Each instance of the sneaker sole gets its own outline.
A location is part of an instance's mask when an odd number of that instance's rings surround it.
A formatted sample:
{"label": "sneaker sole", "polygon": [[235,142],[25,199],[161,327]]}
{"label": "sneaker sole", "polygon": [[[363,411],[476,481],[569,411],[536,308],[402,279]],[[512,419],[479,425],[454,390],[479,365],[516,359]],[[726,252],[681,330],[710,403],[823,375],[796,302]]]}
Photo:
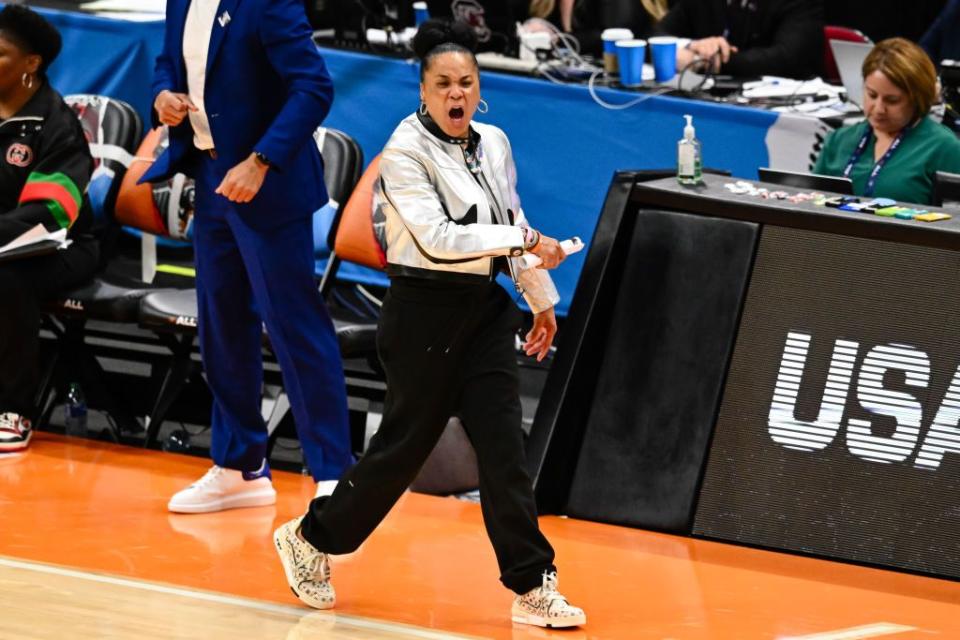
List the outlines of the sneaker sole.
{"label": "sneaker sole", "polygon": [[238,508],[246,508],[275,505],[276,501],[276,491],[271,489],[270,491],[259,491],[233,495],[205,503],[176,505],[168,502],[168,510],[174,513],[209,513]]}
{"label": "sneaker sole", "polygon": [[585,614],[578,616],[570,616],[563,618],[553,619],[549,620],[540,616],[526,614],[522,615],[512,614],[512,621],[518,623],[525,624],[547,628],[565,628],[586,625],[586,618]]}
{"label": "sneaker sole", "polygon": [[0,443],[0,452],[4,453],[20,451],[27,448],[32,437],[32,430],[28,432],[27,436],[23,441],[15,442],[8,442]]}
{"label": "sneaker sole", "polygon": [[279,556],[289,588],[298,600],[314,609],[325,610],[334,608],[335,602],[327,602],[313,603],[304,598],[296,589],[293,585],[295,581],[288,566],[288,561],[292,556],[292,552],[285,549],[288,545],[283,541],[282,527],[274,531],[273,538],[277,552]]}

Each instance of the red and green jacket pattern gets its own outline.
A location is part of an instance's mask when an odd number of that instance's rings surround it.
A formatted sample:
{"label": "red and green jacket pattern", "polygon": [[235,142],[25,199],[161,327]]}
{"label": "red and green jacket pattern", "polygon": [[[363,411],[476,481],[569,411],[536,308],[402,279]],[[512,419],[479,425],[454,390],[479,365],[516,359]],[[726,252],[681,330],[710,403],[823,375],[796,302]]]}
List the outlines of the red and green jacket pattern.
{"label": "red and green jacket pattern", "polygon": [[48,84],[44,84],[24,107],[14,116],[0,122],[0,244],[4,244],[40,222],[50,231],[68,227],[73,235],[86,230],[92,221],[85,195],[93,167],[93,163],[82,127],[75,114]]}

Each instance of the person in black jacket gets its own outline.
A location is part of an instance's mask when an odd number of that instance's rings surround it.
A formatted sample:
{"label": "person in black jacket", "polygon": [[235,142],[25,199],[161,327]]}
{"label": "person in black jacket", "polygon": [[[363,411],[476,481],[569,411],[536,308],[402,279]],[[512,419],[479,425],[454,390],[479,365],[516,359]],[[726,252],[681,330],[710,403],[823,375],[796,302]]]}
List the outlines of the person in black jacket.
{"label": "person in black jacket", "polygon": [[32,434],[29,417],[39,381],[39,334],[41,302],[89,279],[100,261],[98,242],[88,235],[92,218],[84,196],[94,166],[79,119],[47,82],[46,71],[61,49],[61,38],[55,27],[40,15],[21,5],[7,5],[0,13],[0,247],[39,225],[49,232],[68,228],[72,245],[53,254],[0,261],[0,298],[4,307],[0,317],[0,452],[25,449]]}
{"label": "person in black jacket", "polygon": [[712,71],[742,77],[769,75],[804,78],[820,74],[822,67],[824,44],[822,3],[818,0],[680,0],[667,14],[658,26],[659,33],[693,39],[688,46],[678,50],[678,68],[682,69],[701,59]]}

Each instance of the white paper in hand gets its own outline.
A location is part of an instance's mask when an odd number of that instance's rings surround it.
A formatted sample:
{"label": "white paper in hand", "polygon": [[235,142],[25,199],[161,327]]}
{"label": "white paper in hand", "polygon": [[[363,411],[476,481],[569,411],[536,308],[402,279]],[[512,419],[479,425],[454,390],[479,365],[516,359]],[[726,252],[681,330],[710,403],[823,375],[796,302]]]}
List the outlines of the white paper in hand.
{"label": "white paper in hand", "polygon": [[[560,242],[560,247],[566,255],[578,252],[584,248],[584,244],[579,237],[574,237]],[[539,256],[529,253],[524,255],[520,259],[526,268],[533,268],[541,264],[542,260]]]}
{"label": "white paper in hand", "polygon": [[54,232],[48,232],[42,224],[38,224],[5,245],[0,246],[0,258],[29,254],[34,251],[39,252],[46,250],[53,251],[64,248],[69,245],[70,241],[66,239],[67,229],[60,229]]}

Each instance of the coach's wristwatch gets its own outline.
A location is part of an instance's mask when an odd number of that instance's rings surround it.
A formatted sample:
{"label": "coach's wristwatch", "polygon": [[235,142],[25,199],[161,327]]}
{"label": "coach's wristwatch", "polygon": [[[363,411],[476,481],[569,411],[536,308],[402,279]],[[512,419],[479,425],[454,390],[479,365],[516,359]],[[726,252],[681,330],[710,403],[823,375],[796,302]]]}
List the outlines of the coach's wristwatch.
{"label": "coach's wristwatch", "polygon": [[259,165],[263,167],[270,168],[273,166],[269,159],[261,152],[254,152],[254,156],[255,160]]}

